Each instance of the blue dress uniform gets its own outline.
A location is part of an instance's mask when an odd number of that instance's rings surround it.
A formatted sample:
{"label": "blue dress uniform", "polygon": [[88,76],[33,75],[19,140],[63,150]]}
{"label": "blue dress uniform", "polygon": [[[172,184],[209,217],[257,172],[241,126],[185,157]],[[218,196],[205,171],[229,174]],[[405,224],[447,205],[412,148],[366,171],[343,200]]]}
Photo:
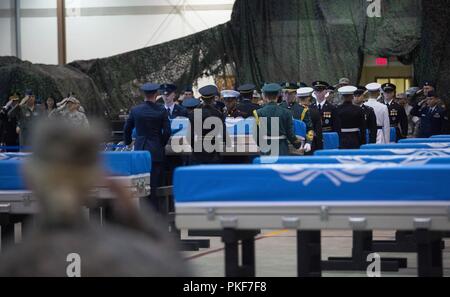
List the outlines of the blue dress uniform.
{"label": "blue dress uniform", "polygon": [[[132,143],[132,131],[136,127],[136,138],[134,148],[137,151],[149,151],[151,154],[152,165],[151,180],[151,199],[153,204],[156,200],[156,190],[160,185],[161,187],[165,156],[165,148],[171,135],[171,128],[168,114],[164,106],[146,100],[145,102],[131,109],[129,116],[125,124],[124,131],[125,144],[128,145]],[[148,83],[142,86],[141,90],[147,94],[157,93],[160,85],[156,84]]]}
{"label": "blue dress uniform", "polygon": [[[391,129],[393,126],[396,130],[396,137],[397,141],[406,138],[408,131],[408,120],[405,109],[399,104],[393,100],[390,102],[385,102],[381,98],[380,103],[386,104],[388,108],[389,114],[390,123]],[[396,92],[396,85],[389,83],[384,83],[381,88],[385,92]]]}
{"label": "blue dress uniform", "polygon": [[[323,132],[335,132],[339,133],[340,129],[339,121],[336,115],[336,106],[329,102],[325,98],[325,101],[320,105],[317,101],[312,107],[317,109],[321,115],[322,123],[322,128]],[[312,83],[313,88],[318,91],[325,90],[330,87],[328,83],[321,81],[316,81]]]}
{"label": "blue dress uniform", "polygon": [[169,112],[168,110],[169,115],[169,119],[174,119],[178,117],[188,117],[188,113],[187,109],[177,104],[175,104],[173,108],[172,112]]}
{"label": "blue dress uniform", "polygon": [[341,125],[341,130],[339,134],[340,138],[340,149],[359,149],[361,145],[366,142],[366,125],[364,113],[361,107],[354,105],[352,101],[354,93],[358,88],[351,86],[345,86],[338,90],[339,94],[344,95],[344,100],[343,104],[338,107],[336,111]]}
{"label": "blue dress uniform", "polygon": [[[289,150],[288,141],[297,149],[301,147],[301,142],[297,138],[294,132],[293,122],[291,113],[286,109],[280,106],[274,101],[270,102],[260,109],[254,111],[254,115],[258,124],[258,139],[256,140],[259,146],[261,118],[267,118],[267,135],[263,135],[266,137],[268,145],[271,146],[273,138],[274,131],[271,130],[271,118],[279,118],[278,145],[279,143],[278,152],[280,156],[289,155]],[[264,86],[263,91],[265,94],[274,95],[278,94],[281,90],[281,86],[278,84],[268,84]],[[273,153],[274,152],[261,152],[265,154]]]}
{"label": "blue dress uniform", "polygon": [[[448,124],[448,120],[447,111],[437,104],[435,107],[422,106],[418,104],[413,107],[411,111],[411,115],[415,116],[420,117],[420,123],[418,137],[423,138],[427,138],[436,135],[445,134],[445,128]],[[428,97],[430,98],[437,97],[433,90],[432,92],[429,92]]]}
{"label": "blue dress uniform", "polygon": [[199,99],[195,98],[186,98],[188,99],[184,99],[181,105],[181,106],[187,110],[188,115],[196,108],[201,105],[201,101]]}
{"label": "blue dress uniform", "polygon": [[[169,115],[169,119],[174,119],[178,117],[186,117],[188,116],[188,112],[185,108],[174,103],[173,108],[169,108],[165,107]],[[164,84],[160,86],[160,91],[163,95],[168,96],[177,90],[176,86],[172,84]],[[164,100],[162,103],[164,104]]]}
{"label": "blue dress uniform", "polygon": [[256,88],[256,86],[252,84],[244,84],[239,87],[238,90],[240,94],[241,98],[241,102],[237,105],[237,111],[238,109],[240,115],[244,118],[252,117],[253,115],[254,110],[260,109],[259,105],[252,102],[253,94]]}

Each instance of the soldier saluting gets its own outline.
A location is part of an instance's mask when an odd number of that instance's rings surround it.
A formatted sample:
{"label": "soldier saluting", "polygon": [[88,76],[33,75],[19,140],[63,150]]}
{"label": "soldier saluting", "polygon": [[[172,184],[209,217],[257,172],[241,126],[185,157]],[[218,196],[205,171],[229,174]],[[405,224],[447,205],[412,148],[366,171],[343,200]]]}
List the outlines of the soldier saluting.
{"label": "soldier saluting", "polygon": [[434,135],[444,134],[444,129],[448,122],[448,117],[445,110],[439,104],[439,99],[435,91],[428,91],[426,97],[426,98],[415,105],[411,112],[411,114],[415,116],[420,117],[421,121],[420,123],[418,137],[428,138]]}
{"label": "soldier saluting", "polygon": [[31,144],[31,132],[32,128],[36,123],[36,121],[44,115],[44,109],[40,106],[36,104],[36,100],[35,96],[31,90],[27,90],[25,95],[20,104],[13,107],[8,113],[8,117],[11,119],[16,118],[18,122],[19,132],[19,139],[21,150],[27,150],[27,148],[22,147],[29,147]]}

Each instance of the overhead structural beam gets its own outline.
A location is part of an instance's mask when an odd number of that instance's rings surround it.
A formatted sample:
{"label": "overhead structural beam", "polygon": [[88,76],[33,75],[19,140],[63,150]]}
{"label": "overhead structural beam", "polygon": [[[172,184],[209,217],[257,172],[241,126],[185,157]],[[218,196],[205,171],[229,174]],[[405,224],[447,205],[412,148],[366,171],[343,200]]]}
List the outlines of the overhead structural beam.
{"label": "overhead structural beam", "polygon": [[66,37],[66,21],[65,4],[65,0],[57,0],[57,15],[58,37],[58,63],[61,65],[66,64],[67,60]]}
{"label": "overhead structural beam", "polygon": [[12,48],[12,54],[21,59],[22,55],[21,46],[21,5],[20,0],[10,0],[11,8],[13,12],[11,20],[11,34],[12,38],[11,42]]}

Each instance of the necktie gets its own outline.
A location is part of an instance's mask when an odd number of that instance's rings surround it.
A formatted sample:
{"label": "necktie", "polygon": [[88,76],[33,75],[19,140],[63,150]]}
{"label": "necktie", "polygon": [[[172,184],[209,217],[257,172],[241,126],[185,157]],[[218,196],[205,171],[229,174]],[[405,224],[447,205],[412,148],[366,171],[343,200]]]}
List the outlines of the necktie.
{"label": "necktie", "polygon": [[168,111],[169,116],[171,116],[171,112],[170,108],[167,108],[167,113]]}

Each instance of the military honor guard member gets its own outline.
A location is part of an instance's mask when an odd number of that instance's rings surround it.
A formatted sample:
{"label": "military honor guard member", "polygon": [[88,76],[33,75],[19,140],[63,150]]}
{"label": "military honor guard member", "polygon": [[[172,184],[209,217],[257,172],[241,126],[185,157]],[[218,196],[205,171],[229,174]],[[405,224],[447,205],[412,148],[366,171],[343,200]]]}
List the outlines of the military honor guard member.
{"label": "military honor guard member", "polygon": [[190,97],[188,98],[184,98],[182,102],[181,106],[186,109],[188,115],[196,108],[201,105],[201,100],[194,97]]}
{"label": "military honor guard member", "polygon": [[317,101],[313,107],[317,109],[321,115],[323,132],[339,132],[339,125],[338,120],[336,116],[336,107],[332,103],[328,102],[326,96],[329,92],[327,89],[331,86],[326,82],[320,81],[316,81],[312,83],[314,90],[314,95]]}
{"label": "military honor guard member", "polygon": [[323,144],[322,123],[320,114],[318,110],[314,108],[310,108],[312,101],[312,94],[315,89],[308,87],[302,87],[297,90],[297,98],[298,96],[300,105],[308,112],[304,113],[302,111],[302,117],[299,119],[303,121],[303,115],[307,116],[306,113],[309,113],[311,120],[313,132],[309,131],[308,130],[307,137],[310,140],[312,136],[311,152],[305,152],[312,155],[314,151],[323,149]]}
{"label": "military honor guard member", "polygon": [[225,104],[225,117],[229,117],[234,118],[243,117],[243,116],[242,112],[237,109],[237,101],[240,95],[240,93],[236,91],[232,90],[225,90],[221,92],[221,95],[224,100]]}
{"label": "military honor guard member", "polygon": [[[298,150],[301,146],[301,140],[295,135],[294,130],[292,116],[288,110],[278,105],[277,101],[282,89],[280,85],[275,83],[265,84],[263,88],[264,97],[269,101],[266,105],[260,109],[254,111],[254,115],[257,123],[258,123],[258,137],[257,142],[260,147],[263,154],[269,154],[276,155],[277,152],[270,149],[273,145],[273,141],[278,144],[278,155],[289,155],[289,148],[288,144],[289,142]],[[261,128],[265,128],[267,134],[262,136],[267,141],[268,147],[262,147],[259,141],[261,130]],[[272,119],[277,119],[279,124],[279,131],[275,131],[272,129],[271,122]],[[260,127],[266,122],[267,127]]]}
{"label": "military honor guard member", "polygon": [[132,131],[136,127],[136,138],[134,148],[137,151],[148,151],[151,153],[152,167],[150,204],[159,212],[159,203],[156,194],[156,189],[162,185],[164,168],[165,154],[165,148],[171,135],[171,130],[168,112],[162,105],[156,103],[156,99],[161,85],[152,83],[145,83],[140,89],[144,93],[145,99],[143,103],[132,108],[130,112],[124,128],[124,140],[126,145],[132,144]]}
{"label": "military honor guard member", "polygon": [[426,138],[430,137],[434,135],[444,134],[446,125],[448,124],[448,118],[446,110],[442,108],[439,104],[439,99],[435,91],[428,91],[427,94],[426,99],[422,101],[415,105],[411,111],[411,115],[416,116],[420,118],[420,122],[419,126],[418,137],[422,138]]}
{"label": "military honor guard member", "polygon": [[377,126],[377,137],[376,144],[386,144],[390,143],[390,129],[389,112],[387,106],[377,101],[380,94],[381,86],[379,83],[370,83],[366,85],[368,93],[368,99],[365,105],[371,107],[374,111],[376,116]]}
{"label": "military honor guard member", "polygon": [[405,111],[403,107],[394,100],[395,98],[396,86],[391,83],[386,83],[381,86],[383,93],[384,101],[380,101],[388,107],[390,122],[390,126],[396,128],[396,138],[398,142],[398,140],[406,138],[408,131],[408,119]]}
{"label": "military honor guard member", "polygon": [[359,149],[362,144],[366,143],[366,123],[364,113],[361,107],[354,105],[353,102],[354,93],[358,88],[351,86],[340,87],[338,91],[343,99],[343,104],[337,107],[336,111],[341,125],[340,138],[340,149]]}
{"label": "military honor guard member", "polygon": [[[189,115],[190,127],[191,131],[189,141],[193,151],[189,162],[191,165],[206,164],[216,164],[221,162],[220,150],[216,150],[210,151],[205,148],[204,141],[207,137],[211,137],[209,143],[214,146],[219,145],[223,148],[223,145],[226,140],[226,128],[223,113],[216,108],[215,101],[216,94],[219,92],[216,86],[212,85],[208,85],[199,89],[199,92],[203,101],[202,105],[195,108]],[[214,125],[210,128],[206,128],[203,123],[209,118],[215,118],[221,122],[223,127],[218,135],[210,135],[212,131],[214,131],[216,127]],[[201,118],[195,119],[196,111],[201,111]],[[201,125],[201,127],[197,127],[196,125]]]}
{"label": "military honor guard member", "polygon": [[286,100],[281,103],[280,106],[285,108],[291,112],[293,119],[300,120],[304,122],[306,126],[307,135],[306,136],[305,152],[311,151],[311,146],[313,141],[314,135],[314,131],[310,114],[309,108],[305,107],[301,105],[297,102],[297,97],[298,83],[286,83],[282,91],[285,92]]}
{"label": "military honor guard member", "polygon": [[14,94],[9,97],[8,103],[0,109],[0,143],[6,146],[11,148],[6,149],[6,151],[11,152],[17,152],[19,144],[19,136],[17,132],[17,119],[13,117],[7,117],[10,110],[19,104],[19,98],[18,94]]}
{"label": "military honor guard member", "polygon": [[177,104],[175,104],[176,92],[177,88],[175,85],[171,84],[165,84],[161,85],[160,90],[162,94],[162,98],[164,102],[164,106],[167,111],[169,115],[169,119],[174,119],[178,117],[185,117],[189,116],[187,110],[183,107]]}
{"label": "military honor guard member", "polygon": [[244,118],[252,117],[253,115],[253,111],[258,109],[261,107],[258,104],[253,102],[254,98],[254,93],[256,89],[256,86],[252,84],[246,84],[239,86],[238,90],[240,94],[241,100],[239,104],[238,103],[237,108],[240,112]]}
{"label": "military honor guard member", "polygon": [[36,98],[32,91],[28,90],[25,94],[25,96],[20,103],[9,110],[8,115],[9,119],[16,119],[18,123],[19,137],[19,142],[21,147],[21,151],[28,151],[31,144],[32,131],[32,127],[36,124],[36,121],[45,116],[45,112],[44,108],[36,103]]}
{"label": "military honor guard member", "polygon": [[[167,111],[170,120],[180,117],[188,118],[188,110],[182,106],[175,103],[177,86],[170,84],[164,84],[160,86],[160,90],[164,103],[164,107]],[[166,177],[169,184],[172,184],[173,173],[177,167],[182,166],[185,162],[185,156],[172,156],[166,156],[164,170],[164,176]],[[188,98],[184,100],[189,100]]]}
{"label": "military honor guard member", "polygon": [[185,87],[182,95],[183,100],[186,99],[194,98],[194,94],[193,89],[191,85]]}
{"label": "military honor guard member", "polygon": [[295,83],[289,83],[285,85],[283,91],[287,92],[286,93],[286,101],[284,101],[279,105],[287,109],[291,112],[293,118],[297,120],[303,120],[307,126],[312,130],[312,125],[309,113],[304,107],[297,102],[297,95],[298,85]]}
{"label": "military honor guard member", "polygon": [[369,137],[368,138],[368,143],[372,144],[376,143],[377,137],[377,130],[378,132],[376,116],[374,110],[370,107],[365,104],[364,105],[366,91],[368,90],[363,86],[358,86],[356,91],[354,93],[354,99],[353,101],[355,105],[361,107],[364,113],[365,117],[366,125]]}

